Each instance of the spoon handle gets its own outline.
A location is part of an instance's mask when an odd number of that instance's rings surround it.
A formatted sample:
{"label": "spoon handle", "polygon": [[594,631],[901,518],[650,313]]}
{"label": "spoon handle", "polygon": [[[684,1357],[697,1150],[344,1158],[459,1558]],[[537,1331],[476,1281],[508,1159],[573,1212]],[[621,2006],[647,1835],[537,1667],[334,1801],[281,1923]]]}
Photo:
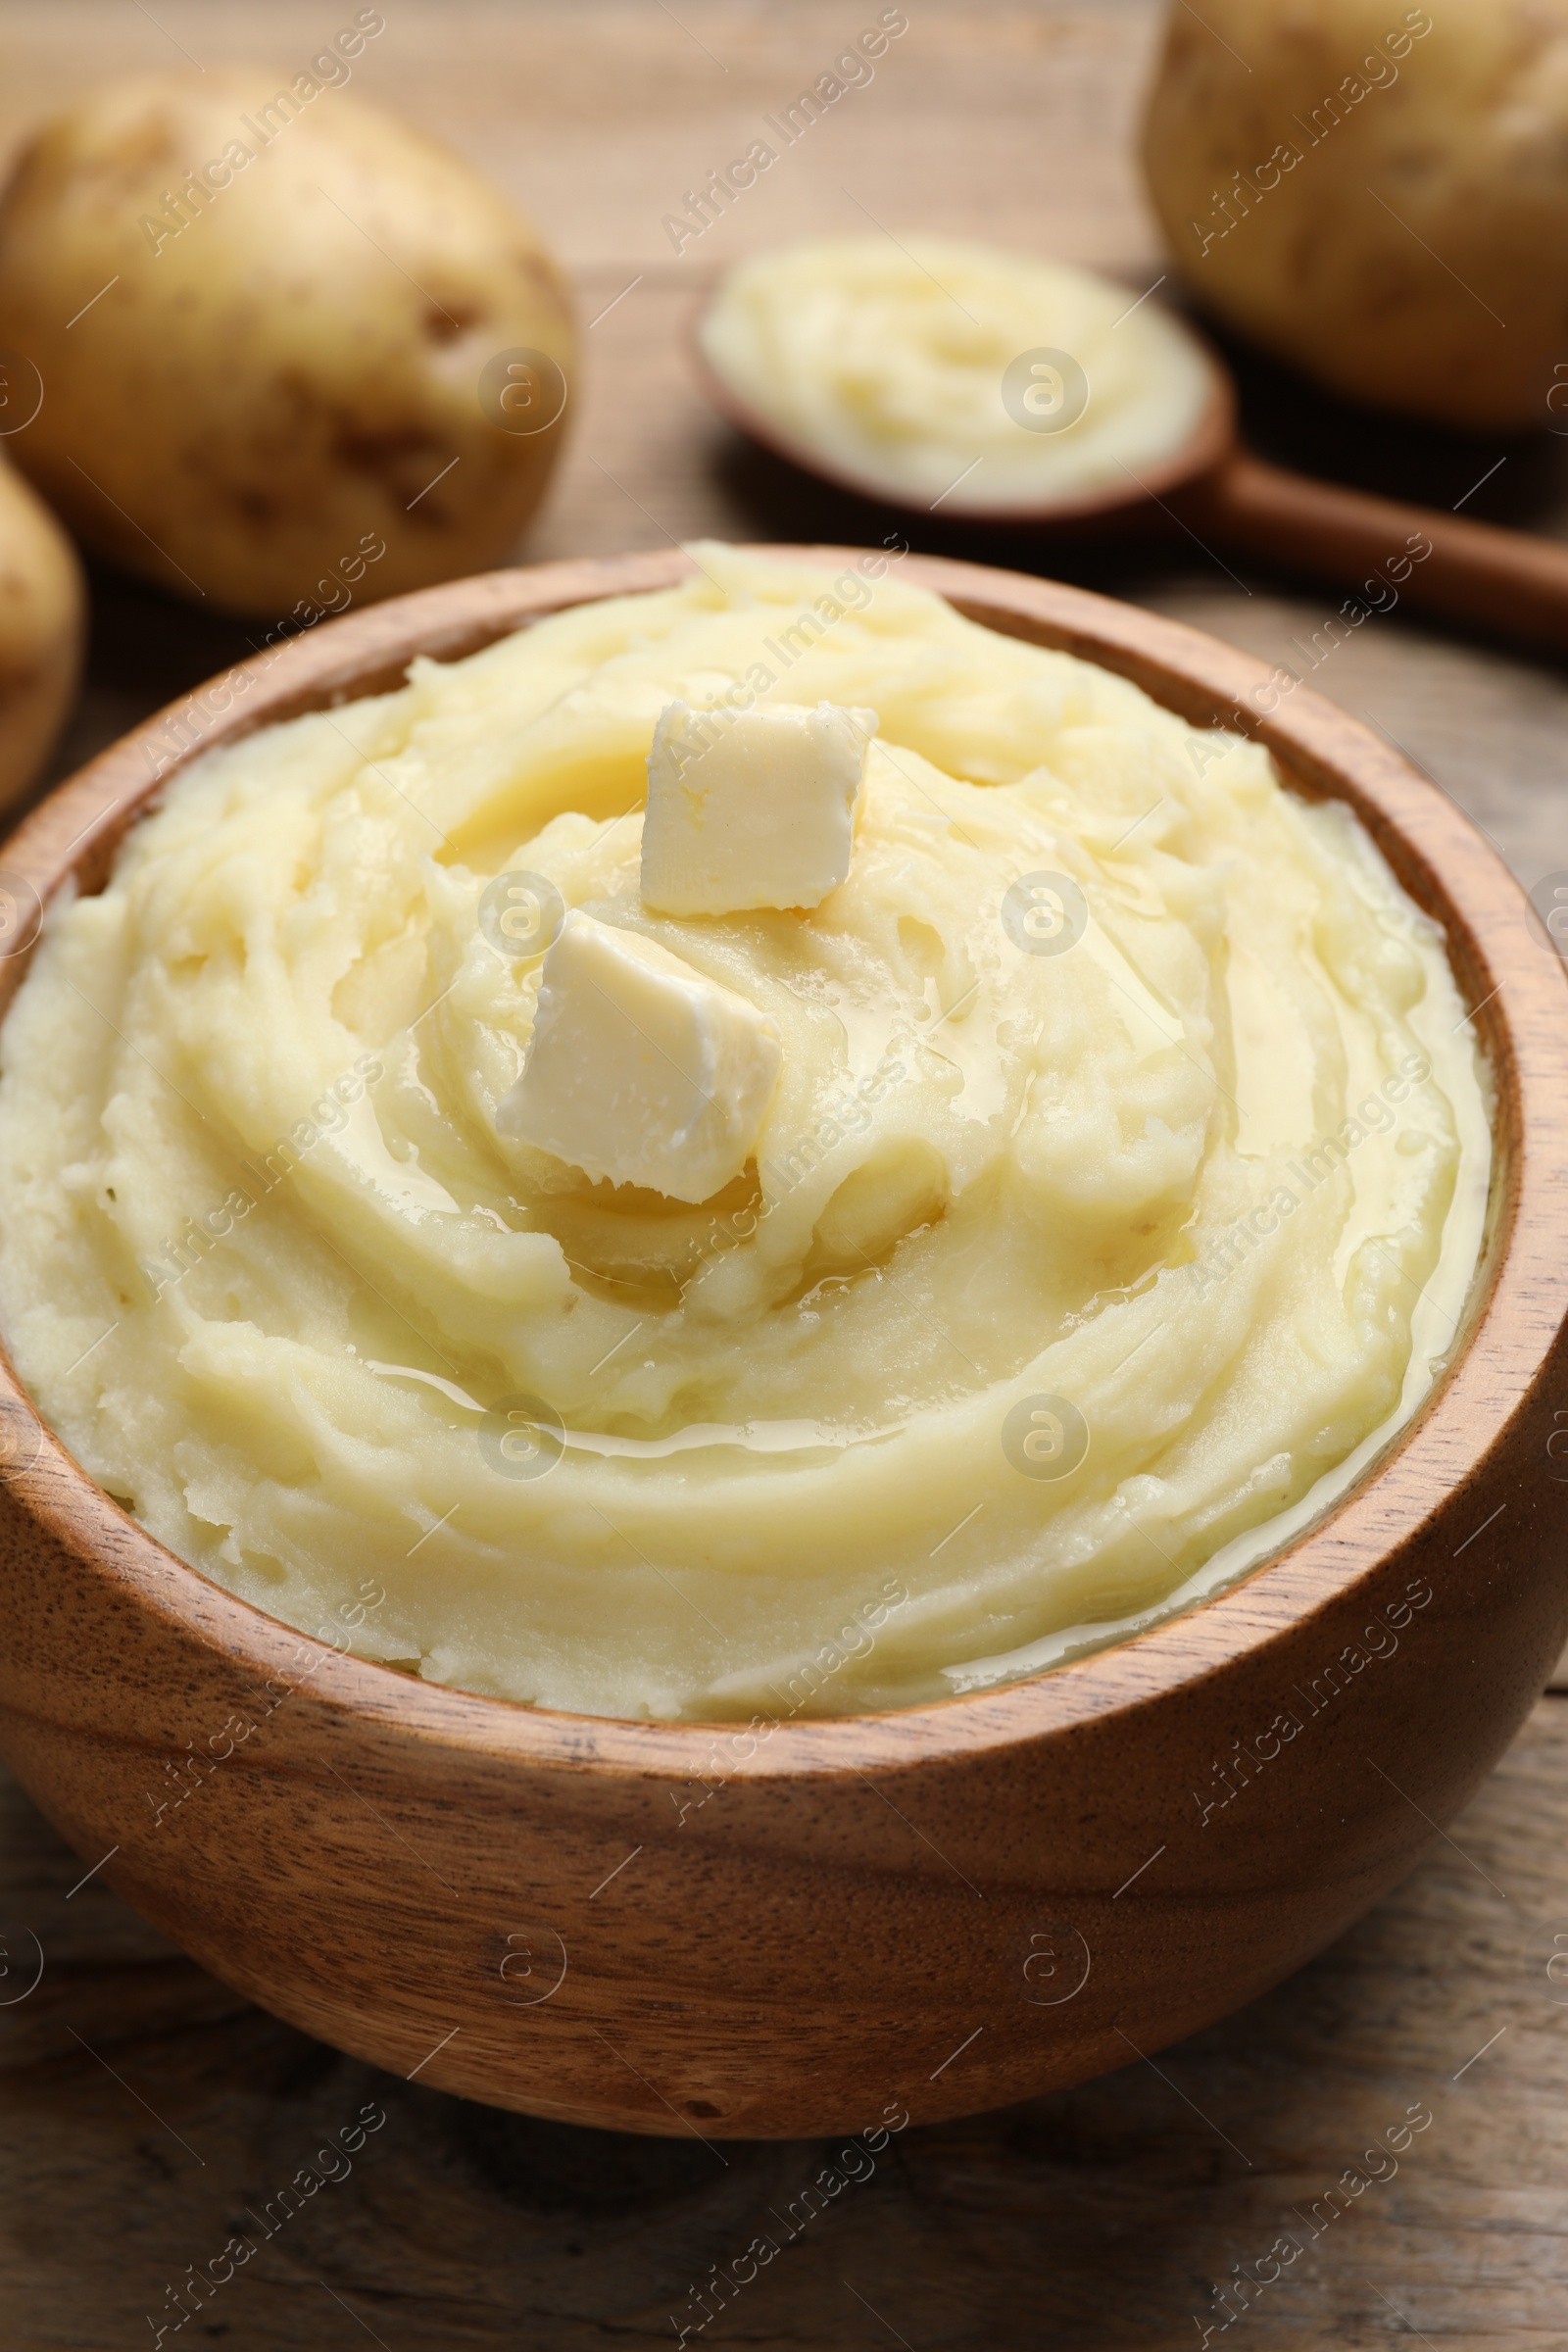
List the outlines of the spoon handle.
{"label": "spoon handle", "polygon": [[1298,475],[1238,449],[1184,492],[1176,507],[1184,521],[1224,546],[1309,570],[1348,591],[1347,601],[1385,610],[1400,600],[1420,609],[1568,650],[1568,544]]}

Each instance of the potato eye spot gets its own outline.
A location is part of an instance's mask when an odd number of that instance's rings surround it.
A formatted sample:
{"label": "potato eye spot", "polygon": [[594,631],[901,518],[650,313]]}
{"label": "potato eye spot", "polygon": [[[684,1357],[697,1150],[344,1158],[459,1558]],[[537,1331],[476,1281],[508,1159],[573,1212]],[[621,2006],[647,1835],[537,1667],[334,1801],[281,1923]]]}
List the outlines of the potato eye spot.
{"label": "potato eye spot", "polygon": [[421,319],[421,331],[428,342],[440,346],[456,341],[483,322],[486,314],[479,306],[463,302],[455,298],[443,304],[432,301]]}

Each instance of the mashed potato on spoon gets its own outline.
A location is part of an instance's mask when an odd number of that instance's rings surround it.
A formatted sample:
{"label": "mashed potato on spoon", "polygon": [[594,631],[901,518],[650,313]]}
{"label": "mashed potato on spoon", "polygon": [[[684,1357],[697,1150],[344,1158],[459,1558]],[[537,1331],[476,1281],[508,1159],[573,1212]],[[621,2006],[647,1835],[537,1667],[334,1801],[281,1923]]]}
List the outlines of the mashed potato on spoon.
{"label": "mashed potato on spoon", "polygon": [[759,427],[805,463],[891,502],[978,514],[1049,508],[1105,489],[1137,496],[1137,476],[1174,457],[1190,443],[1213,396],[1214,372],[1200,343],[1178,319],[1123,285],[1071,266],[945,237],[873,235],[823,239],[750,258],[725,275],[698,329],[703,358]]}

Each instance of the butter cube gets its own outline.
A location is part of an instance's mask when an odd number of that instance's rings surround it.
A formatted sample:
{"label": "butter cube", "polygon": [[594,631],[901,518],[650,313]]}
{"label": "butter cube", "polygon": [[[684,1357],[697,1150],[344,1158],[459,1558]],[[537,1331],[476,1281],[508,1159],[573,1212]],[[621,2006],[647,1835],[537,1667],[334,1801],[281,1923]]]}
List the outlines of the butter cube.
{"label": "butter cube", "polygon": [[668,705],[660,716],[648,761],[648,792],[642,841],[641,893],[647,906],[674,915],[720,915],[755,908],[812,908],[848,877],[867,743],[879,724],[872,710],[775,705],[744,710],[693,710],[681,700]]}
{"label": "butter cube", "polygon": [[642,1186],[687,1202],[703,1202],[740,1173],[752,1153],[777,1083],[783,1055],[775,1024],[748,1001],[652,941],[572,909],[544,956],[533,1031],[521,1075],[497,1110],[497,1132],[542,1149],[596,1179]]}

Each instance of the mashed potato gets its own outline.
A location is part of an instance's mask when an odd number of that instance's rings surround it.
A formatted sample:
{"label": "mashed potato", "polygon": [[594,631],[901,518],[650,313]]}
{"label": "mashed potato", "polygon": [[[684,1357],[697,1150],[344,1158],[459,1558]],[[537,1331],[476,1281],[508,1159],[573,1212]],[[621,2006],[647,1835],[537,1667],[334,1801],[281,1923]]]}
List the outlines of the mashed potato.
{"label": "mashed potato", "polygon": [[[980,1685],[1115,1638],[1234,1576],[1347,1482],[1422,1396],[1452,1340],[1478,1251],[1491,1154],[1482,1076],[1441,942],[1346,810],[1294,798],[1259,748],[1193,729],[1097,666],[984,630],[868,558],[834,581],[706,544],[689,584],[562,612],[450,667],[420,661],[403,690],[274,727],[196,760],[126,841],[103,895],[57,907],[0,1039],[0,1325],[40,1410],[91,1474],[186,1561],[307,1631],[373,1590],[355,1646],[433,1681],[587,1713],[725,1717],[894,1704]],[[588,1179],[495,1128],[530,1038],[541,939],[494,917],[501,904],[577,907],[672,950],[772,1019],[784,1060],[754,1166],[701,1206]],[[878,711],[851,874],[815,910],[678,919],[651,914],[637,892],[644,760],[662,708],[768,695]]]}
{"label": "mashed potato", "polygon": [[700,346],[713,370],[773,432],[835,474],[899,502],[943,506],[949,514],[1050,506],[1108,487],[1136,495],[1138,476],[1187,446],[1211,397],[1212,371],[1199,344],[1175,318],[1119,284],[1067,265],[953,239],[871,235],[821,240],[748,259],[727,275],[701,322]]}

